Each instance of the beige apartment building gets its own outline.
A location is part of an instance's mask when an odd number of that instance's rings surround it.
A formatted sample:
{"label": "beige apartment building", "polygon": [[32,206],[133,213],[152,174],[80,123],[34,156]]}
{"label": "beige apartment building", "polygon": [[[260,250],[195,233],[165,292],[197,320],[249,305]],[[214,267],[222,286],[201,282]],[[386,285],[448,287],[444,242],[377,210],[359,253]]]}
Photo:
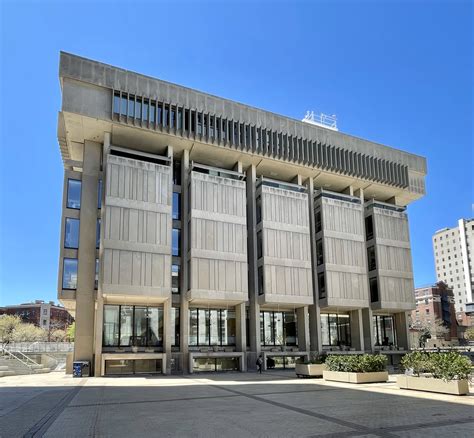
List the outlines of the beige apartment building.
{"label": "beige apartment building", "polygon": [[467,305],[474,302],[474,259],[471,254],[474,246],[474,219],[460,219],[456,227],[442,229],[436,232],[433,236],[433,250],[435,262],[437,281],[442,281],[449,286],[453,290],[456,312],[461,313],[465,313],[467,309]]}
{"label": "beige apartment building", "polygon": [[406,206],[424,195],[425,158],[345,134],[321,119],[310,118],[300,121],[66,53],[61,53],[59,71],[63,105],[58,115],[58,139],[64,165],[64,189],[61,232],[58,297],[76,319],[75,360],[90,360],[96,375],[243,370],[255,368],[256,357],[263,355],[266,368],[290,368],[298,358],[324,351],[357,352],[408,349],[408,313],[415,308],[413,278]]}

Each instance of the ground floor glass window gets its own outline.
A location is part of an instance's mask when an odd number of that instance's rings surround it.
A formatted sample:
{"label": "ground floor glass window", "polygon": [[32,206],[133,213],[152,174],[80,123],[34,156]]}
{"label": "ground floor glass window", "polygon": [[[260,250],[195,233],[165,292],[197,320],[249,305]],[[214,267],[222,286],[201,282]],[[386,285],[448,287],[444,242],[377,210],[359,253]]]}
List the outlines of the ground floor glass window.
{"label": "ground floor glass window", "polygon": [[335,346],[339,347],[344,346],[351,346],[350,321],[349,315],[343,314],[321,314],[321,324],[322,342],[323,346],[327,346],[331,347]]}
{"label": "ground floor glass window", "polygon": [[222,309],[210,309],[194,308],[189,311],[190,332],[189,341],[189,346],[222,346],[235,345],[236,339],[236,318],[234,310]]}
{"label": "ground floor glass window", "polygon": [[262,346],[279,346],[283,345],[292,346],[297,346],[296,315],[294,312],[284,312],[264,311],[260,313],[260,320],[261,342]]}
{"label": "ground floor glass window", "polygon": [[387,315],[377,315],[373,317],[374,331],[374,336],[375,346],[396,346],[396,337],[394,321],[393,316]]}

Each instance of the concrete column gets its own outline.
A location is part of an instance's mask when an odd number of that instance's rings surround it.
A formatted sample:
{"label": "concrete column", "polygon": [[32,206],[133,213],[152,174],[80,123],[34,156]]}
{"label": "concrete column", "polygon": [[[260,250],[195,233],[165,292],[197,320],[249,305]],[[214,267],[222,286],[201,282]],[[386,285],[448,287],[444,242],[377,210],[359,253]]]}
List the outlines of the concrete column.
{"label": "concrete column", "polygon": [[364,343],[365,351],[372,352],[374,351],[374,341],[373,320],[373,316],[371,308],[365,308],[361,309],[362,317],[362,325],[363,329]]}
{"label": "concrete column", "polygon": [[[100,263],[98,288],[97,291],[97,298],[95,316],[95,375],[100,376],[105,374],[105,370],[102,367],[102,348],[103,326],[103,321],[104,303],[102,295],[102,287],[101,283],[102,273],[102,263]],[[104,220],[106,216],[104,212],[106,208],[105,201],[105,183],[106,173],[107,155],[109,151],[111,142],[111,134],[108,132],[104,132],[104,142],[102,150],[102,186],[101,219],[99,261],[103,260],[103,244],[105,224]]]}
{"label": "concrete column", "polygon": [[163,364],[163,374],[171,374],[171,347],[172,343],[171,332],[171,305],[172,301],[170,297],[163,304],[163,351],[166,355],[166,360]]}
{"label": "concrete column", "polygon": [[83,152],[83,163],[80,220],[80,232],[78,256],[78,265],[76,299],[76,328],[74,352],[74,360],[88,360],[94,366],[94,340],[95,334],[94,330],[95,316],[95,280],[96,246],[97,209],[98,193],[98,178],[100,170],[101,144],[85,140]]}
{"label": "concrete column", "polygon": [[354,348],[359,351],[365,351],[364,344],[364,336],[362,318],[362,309],[357,309],[349,312],[350,316],[351,343],[352,348]]}
{"label": "concrete column", "polygon": [[188,257],[188,250],[189,230],[188,225],[190,213],[189,196],[189,185],[190,179],[189,175],[190,163],[188,150],[184,150],[181,159],[181,257],[180,280],[180,342],[181,366],[184,373],[189,372],[188,361],[189,345],[189,306],[186,296],[189,286]]}
{"label": "concrete column", "polygon": [[258,302],[258,282],[257,253],[256,230],[256,169],[255,165],[250,165],[246,172],[247,176],[246,180],[247,186],[247,203],[248,263],[249,267],[248,272],[249,308],[249,323],[250,351],[247,355],[248,369],[256,369],[256,359],[261,350],[260,329],[260,308]]}
{"label": "concrete column", "polygon": [[309,319],[308,306],[304,306],[296,309],[297,317],[297,323],[298,343],[299,351],[310,351],[309,323]]}
{"label": "concrete column", "polygon": [[320,314],[319,299],[317,287],[317,279],[316,250],[314,206],[314,182],[312,178],[309,178],[307,182],[308,191],[309,213],[310,236],[311,252],[312,274],[312,281],[314,305],[308,306],[309,318],[310,346],[310,351],[317,352],[322,351],[322,342],[320,324]]}
{"label": "concrete column", "polygon": [[[236,322],[236,345],[237,351],[246,352],[246,306],[244,302],[235,306]],[[247,367],[246,361],[244,359],[242,362],[242,367],[241,371],[246,371]]]}
{"label": "concrete column", "polygon": [[394,316],[394,320],[397,339],[397,345],[408,350],[411,347],[409,339],[408,315],[407,312],[400,312],[393,315]]}

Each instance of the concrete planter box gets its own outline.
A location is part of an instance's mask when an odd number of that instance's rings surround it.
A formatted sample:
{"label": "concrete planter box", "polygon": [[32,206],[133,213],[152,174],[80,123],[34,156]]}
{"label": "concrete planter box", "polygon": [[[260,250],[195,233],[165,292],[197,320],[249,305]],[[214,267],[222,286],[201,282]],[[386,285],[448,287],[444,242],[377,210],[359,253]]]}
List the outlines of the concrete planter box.
{"label": "concrete planter box", "polygon": [[298,377],[311,377],[322,376],[323,372],[326,368],[325,364],[299,364],[297,363],[295,367],[295,372]]}
{"label": "concrete planter box", "polygon": [[400,389],[405,389],[423,391],[441,393],[456,395],[466,395],[469,391],[468,380],[461,380],[445,381],[441,379],[437,379],[428,377],[407,376],[403,375],[401,376],[397,376],[397,383]]}
{"label": "concrete planter box", "polygon": [[323,376],[324,380],[336,381],[340,382],[361,384],[363,383],[367,383],[384,382],[388,381],[388,372],[386,371],[377,372],[359,373],[350,372],[328,371],[323,371]]}

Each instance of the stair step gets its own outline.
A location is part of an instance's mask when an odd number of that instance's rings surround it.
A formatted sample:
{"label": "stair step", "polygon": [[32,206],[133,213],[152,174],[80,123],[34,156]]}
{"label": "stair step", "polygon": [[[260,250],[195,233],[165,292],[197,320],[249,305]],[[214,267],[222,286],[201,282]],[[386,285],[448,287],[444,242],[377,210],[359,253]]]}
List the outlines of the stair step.
{"label": "stair step", "polygon": [[0,371],[7,371],[9,367],[6,365],[0,365]]}
{"label": "stair step", "polygon": [[4,371],[0,371],[0,377],[9,376],[15,375],[15,372],[14,371],[6,370],[2,370]]}

